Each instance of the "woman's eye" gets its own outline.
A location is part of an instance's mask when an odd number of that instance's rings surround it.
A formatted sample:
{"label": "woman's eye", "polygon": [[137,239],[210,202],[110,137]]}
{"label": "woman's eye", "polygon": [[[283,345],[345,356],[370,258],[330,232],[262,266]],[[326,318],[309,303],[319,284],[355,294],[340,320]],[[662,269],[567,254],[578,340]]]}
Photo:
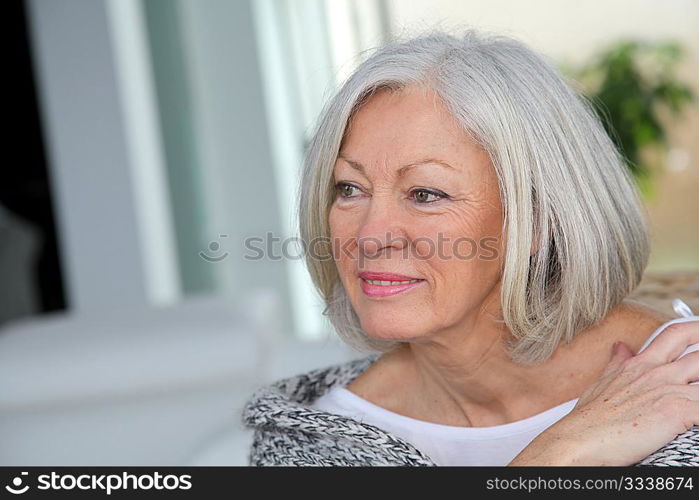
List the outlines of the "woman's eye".
{"label": "woman's eye", "polygon": [[[419,204],[430,204],[449,197],[446,193],[436,190],[432,190],[423,188],[413,189],[410,193],[413,199]],[[357,195],[354,190],[360,190],[357,186],[344,182],[339,182],[335,184],[335,190],[339,197],[347,199],[355,198]]]}
{"label": "woman's eye", "polygon": [[340,182],[335,185],[335,189],[338,194],[343,198],[351,198],[353,193],[353,189],[358,189],[357,187],[344,182]]}
{"label": "woman's eye", "polygon": [[440,191],[430,190],[422,188],[420,189],[415,189],[411,192],[415,200],[420,204],[429,204],[441,200],[439,199],[448,198],[447,194]]}

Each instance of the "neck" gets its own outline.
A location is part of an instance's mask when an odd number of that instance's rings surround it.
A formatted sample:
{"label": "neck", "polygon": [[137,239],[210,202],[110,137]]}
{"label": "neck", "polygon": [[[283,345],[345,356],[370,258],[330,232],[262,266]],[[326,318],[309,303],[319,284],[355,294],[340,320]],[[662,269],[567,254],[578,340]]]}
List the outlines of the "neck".
{"label": "neck", "polygon": [[428,341],[407,343],[388,356],[402,378],[401,383],[409,382],[414,389],[381,396],[395,411],[423,420],[452,425],[477,427],[499,425],[526,418],[578,397],[584,389],[597,380],[611,356],[611,344],[617,340],[630,340],[629,347],[635,347],[643,339],[626,339],[621,336],[623,320],[620,312],[615,311],[596,326],[578,334],[571,344],[561,344],[550,359],[538,365],[522,365],[511,360],[506,353],[504,341],[509,333],[503,324],[484,314],[474,318],[456,333],[442,332]]}
{"label": "neck", "polygon": [[438,341],[422,344],[407,344],[403,350],[404,362],[409,366],[417,390],[405,395],[412,401],[406,401],[416,412],[423,413],[427,420],[437,420],[448,425],[471,426],[475,427],[497,425],[520,419],[536,413],[532,408],[550,404],[550,391],[542,382],[551,371],[549,366],[525,366],[516,364],[506,356],[502,339],[494,327],[486,336],[482,329],[478,335],[463,340],[457,348],[448,348]]}
{"label": "neck", "polygon": [[460,330],[451,332],[446,330],[418,341],[403,344],[400,348],[386,354],[347,387],[360,396],[396,413],[425,421],[449,425],[478,427],[499,425],[526,418],[578,397],[586,388],[597,380],[611,357],[611,346],[616,341],[624,341],[633,352],[637,351],[654,330],[671,317],[633,301],[626,300],[594,327],[578,333],[571,344],[562,343],[549,360],[537,365],[523,365],[515,363],[506,355],[504,341],[510,333],[493,313],[476,315],[469,321],[460,322]]}

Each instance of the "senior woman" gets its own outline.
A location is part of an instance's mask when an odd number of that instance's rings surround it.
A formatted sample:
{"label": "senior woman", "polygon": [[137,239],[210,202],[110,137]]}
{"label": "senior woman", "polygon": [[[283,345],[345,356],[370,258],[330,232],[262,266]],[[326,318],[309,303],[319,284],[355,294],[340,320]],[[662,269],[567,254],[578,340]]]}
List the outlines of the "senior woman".
{"label": "senior woman", "polygon": [[324,109],[308,151],[299,196],[299,220],[309,272],[326,305],[325,314],[345,341],[377,352],[365,358],[289,378],[258,390],[243,410],[245,424],[255,429],[250,459],[254,465],[575,465],[699,464],[699,402],[699,351],[699,317],[678,299],[676,320],[628,298],[640,280],[648,259],[648,238],[637,192],[622,160],[591,108],[542,58],[516,40],[469,31],[462,37],[437,33],[382,48],[360,65]]}

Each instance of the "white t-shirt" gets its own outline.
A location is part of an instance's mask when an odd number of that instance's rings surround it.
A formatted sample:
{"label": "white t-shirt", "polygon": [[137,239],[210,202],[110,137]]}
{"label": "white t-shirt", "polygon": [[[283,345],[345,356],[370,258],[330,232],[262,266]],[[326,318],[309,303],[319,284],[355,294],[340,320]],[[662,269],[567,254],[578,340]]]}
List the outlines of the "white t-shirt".
{"label": "white t-shirt", "polygon": [[[429,456],[436,464],[448,466],[487,465],[502,466],[506,465],[539,434],[569,413],[576,405],[578,398],[569,401],[530,417],[506,424],[486,427],[465,427],[436,424],[415,419],[389,411],[366,400],[343,387],[335,387],[314,402],[313,407],[320,410],[349,417],[361,422],[373,425],[404,439]],[[638,352],[643,351],[658,334],[672,324],[691,321],[699,321],[699,316],[693,314],[687,305],[678,299],[673,302],[676,312],[684,317],[671,320],[660,326],[646,341]],[[690,346],[682,355],[699,349],[699,342]]]}

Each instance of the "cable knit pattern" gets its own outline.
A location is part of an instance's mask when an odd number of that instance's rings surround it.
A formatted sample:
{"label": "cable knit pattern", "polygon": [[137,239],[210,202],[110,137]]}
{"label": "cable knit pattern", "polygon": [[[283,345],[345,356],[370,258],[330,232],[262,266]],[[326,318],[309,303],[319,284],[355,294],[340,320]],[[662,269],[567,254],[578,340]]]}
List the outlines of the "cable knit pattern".
{"label": "cable knit pattern", "polygon": [[[282,380],[258,390],[244,407],[242,417],[245,425],[254,429],[254,437],[250,455],[250,465],[262,466],[373,466],[377,465],[414,466],[432,466],[436,465],[431,459],[408,442],[379,428],[342,416],[321,411],[311,407],[312,402],[335,386],[346,386],[380,356],[373,355],[365,358],[296,376]],[[640,462],[634,465],[663,466],[699,466],[699,427],[695,426]]]}

